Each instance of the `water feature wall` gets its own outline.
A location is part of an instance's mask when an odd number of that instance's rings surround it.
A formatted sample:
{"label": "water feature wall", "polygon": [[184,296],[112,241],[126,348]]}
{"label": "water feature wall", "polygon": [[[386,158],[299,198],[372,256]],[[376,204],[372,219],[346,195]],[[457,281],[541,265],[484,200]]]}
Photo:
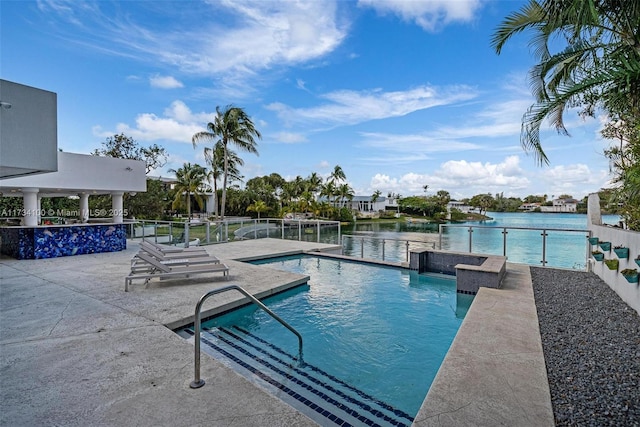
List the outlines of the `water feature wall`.
{"label": "water feature wall", "polygon": [[410,252],[409,268],[419,273],[432,272],[456,276],[457,292],[475,295],[481,287],[500,288],[506,272],[506,257],[482,254],[476,254],[431,250],[418,250]]}
{"label": "water feature wall", "polygon": [[[591,269],[617,293],[623,301],[640,314],[640,287],[637,274],[640,270],[640,232],[626,230],[616,226],[602,224],[598,193],[589,194],[588,205],[588,227],[593,237],[591,241],[592,251],[600,251],[603,255],[599,261],[595,256],[590,257]],[[623,275],[623,270],[636,270],[635,276]]]}

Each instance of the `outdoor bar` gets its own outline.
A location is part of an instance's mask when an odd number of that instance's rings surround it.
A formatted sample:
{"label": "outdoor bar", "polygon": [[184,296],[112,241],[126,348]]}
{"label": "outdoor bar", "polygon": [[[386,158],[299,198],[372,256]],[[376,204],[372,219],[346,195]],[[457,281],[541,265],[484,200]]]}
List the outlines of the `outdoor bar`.
{"label": "outdoor bar", "polygon": [[[126,227],[123,220],[127,213],[123,208],[123,193],[146,192],[145,164],[140,161],[58,152],[58,171],[0,180],[0,191],[4,196],[23,197],[24,208],[8,216],[4,215],[4,224],[0,228],[1,253],[19,259],[38,259],[126,250]],[[59,212],[42,210],[40,201],[44,197],[76,197],[79,202],[78,211],[64,212],[76,218],[67,218],[61,223],[57,224],[48,217],[62,216]],[[89,196],[110,194],[112,201],[111,208],[90,212],[89,207]]]}

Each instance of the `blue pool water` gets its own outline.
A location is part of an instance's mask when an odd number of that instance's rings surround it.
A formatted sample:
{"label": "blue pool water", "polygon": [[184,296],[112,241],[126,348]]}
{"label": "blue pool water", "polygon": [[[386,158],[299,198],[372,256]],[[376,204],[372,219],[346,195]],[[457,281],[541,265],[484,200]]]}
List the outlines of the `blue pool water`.
{"label": "blue pool water", "polygon": [[[271,268],[304,274],[310,276],[308,284],[266,299],[263,303],[302,334],[304,341],[304,360],[370,395],[412,416],[416,415],[473,299],[470,295],[457,294],[455,279],[447,276],[420,275],[407,270],[318,257],[294,256],[253,262]],[[248,306],[205,322],[202,329],[237,326],[283,349],[293,355],[297,354],[297,338],[256,306]]]}

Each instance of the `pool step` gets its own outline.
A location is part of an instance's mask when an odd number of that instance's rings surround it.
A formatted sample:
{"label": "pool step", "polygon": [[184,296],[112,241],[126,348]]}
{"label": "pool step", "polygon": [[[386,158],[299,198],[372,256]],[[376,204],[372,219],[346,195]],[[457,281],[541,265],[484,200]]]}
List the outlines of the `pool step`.
{"label": "pool step", "polygon": [[239,328],[215,328],[204,330],[201,336],[202,350],[225,363],[244,376],[257,383],[322,425],[357,426],[409,426],[412,422],[412,417],[372,397],[317,367],[307,364],[300,366],[296,357],[252,334]]}

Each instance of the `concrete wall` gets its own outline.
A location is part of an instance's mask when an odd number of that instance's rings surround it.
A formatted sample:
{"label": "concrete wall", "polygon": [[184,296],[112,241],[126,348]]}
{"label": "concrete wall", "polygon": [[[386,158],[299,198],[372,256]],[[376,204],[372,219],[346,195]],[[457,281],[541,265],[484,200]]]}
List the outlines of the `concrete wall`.
{"label": "concrete wall", "polygon": [[0,178],[53,171],[57,171],[57,97],[55,93],[4,80],[0,80],[0,129]]}
{"label": "concrete wall", "polygon": [[419,250],[410,252],[410,269],[416,270],[420,273],[425,272],[430,272],[453,275],[456,275],[456,265],[460,264],[475,265],[479,266],[487,259],[487,255],[443,251],[427,250]]}
{"label": "concrete wall", "polygon": [[140,161],[62,152],[57,152],[58,171],[44,175],[37,175],[5,179],[0,182],[0,188],[48,188],[75,191],[79,189],[84,189],[104,193],[115,191],[134,192],[146,192],[146,175],[145,163]]}
{"label": "concrete wall", "polygon": [[640,254],[640,233],[602,224],[599,206],[599,198],[598,193],[589,194],[588,207],[588,228],[591,232],[593,237],[598,237],[599,242],[611,242],[611,251],[606,251],[594,245],[592,250],[599,250],[604,253],[604,259],[613,259],[618,258],[613,248],[619,245],[629,248],[629,257],[625,259],[619,259],[619,265],[617,270],[610,270],[603,261],[597,261],[592,258],[590,260],[592,271],[610,286],[626,303],[640,314],[640,284],[636,283],[629,283],[620,272],[625,269],[635,269],[640,272],[640,266],[634,261]]}

